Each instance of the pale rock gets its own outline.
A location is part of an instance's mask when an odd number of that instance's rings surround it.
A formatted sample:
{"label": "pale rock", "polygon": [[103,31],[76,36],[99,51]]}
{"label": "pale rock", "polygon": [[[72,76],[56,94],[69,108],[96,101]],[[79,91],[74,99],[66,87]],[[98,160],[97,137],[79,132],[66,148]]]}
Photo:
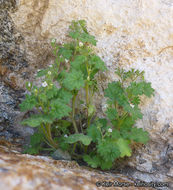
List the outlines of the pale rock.
{"label": "pale rock", "polygon": [[[21,190],[49,190],[47,189],[56,190],[92,190],[107,189],[107,187],[97,187],[96,184],[97,181],[104,182],[102,181],[112,182],[116,181],[120,183],[128,183],[131,185],[127,188],[130,190],[134,190],[135,181],[132,180],[124,175],[105,172],[103,172],[85,167],[80,167],[76,162],[72,161],[60,161],[54,160],[48,157],[42,156],[33,156],[25,154],[21,154],[17,151],[15,147],[5,147],[0,145],[0,184],[1,189],[8,190],[12,190],[16,189]],[[126,190],[126,187],[116,187],[117,190]],[[139,188],[135,187],[135,190],[146,190],[146,188]],[[116,188],[112,186],[108,189],[112,190]],[[147,190],[151,190],[154,188],[147,188]]]}
{"label": "pale rock", "polygon": [[[104,74],[106,78],[99,77],[100,98],[98,95],[96,102],[98,108],[103,98],[103,90],[108,82],[117,79],[113,71],[117,66],[121,66],[127,70],[133,68],[145,71],[145,75],[146,81],[151,83],[155,91],[155,97],[145,100],[141,107],[144,116],[142,121],[137,122],[137,126],[141,127],[149,132],[151,140],[143,149],[139,148],[132,158],[128,160],[129,165],[133,165],[136,169],[141,167],[138,159],[133,158],[138,155],[143,158],[149,159],[147,168],[151,168],[151,162],[157,163],[157,170],[154,174],[167,181],[172,181],[172,177],[166,178],[165,176],[169,169],[166,166],[166,162],[163,162],[163,158],[162,154],[164,154],[164,159],[168,159],[168,155],[166,150],[172,147],[173,129],[173,74],[173,19],[173,4],[172,0],[152,0],[148,1],[144,0],[76,0],[71,1],[67,0],[53,0],[49,1],[45,0],[18,0],[17,9],[10,14],[16,29],[24,39],[24,42],[21,42],[20,47],[24,52],[30,66],[30,69],[37,65],[51,65],[53,58],[51,53],[50,44],[51,39],[54,38],[59,42],[63,42],[67,40],[68,27],[72,20],[83,19],[87,20],[87,27],[91,34],[95,36],[98,41],[96,50],[106,63],[110,71]],[[147,169],[146,173],[141,175],[147,177]],[[167,163],[171,163],[170,158]],[[144,173],[145,167],[142,168]],[[136,179],[139,176],[135,175]],[[168,166],[172,168],[171,164]],[[149,154],[150,158],[147,157]]]}

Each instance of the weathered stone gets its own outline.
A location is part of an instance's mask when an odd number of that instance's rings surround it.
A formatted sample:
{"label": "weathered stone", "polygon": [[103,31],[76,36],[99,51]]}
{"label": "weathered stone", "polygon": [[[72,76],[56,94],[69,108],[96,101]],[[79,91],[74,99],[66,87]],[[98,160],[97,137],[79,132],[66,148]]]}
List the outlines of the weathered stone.
{"label": "weathered stone", "polygon": [[16,3],[16,0],[0,0],[0,9],[4,9],[7,10],[15,7]]}
{"label": "weathered stone", "polygon": [[169,171],[167,174],[168,175],[166,176],[173,177],[173,169],[171,167]]}
{"label": "weathered stone", "polygon": [[57,149],[52,155],[52,158],[56,160],[69,160],[70,162],[71,158],[70,154],[66,151],[62,151],[61,149]]}
{"label": "weathered stone", "polygon": [[168,152],[169,153],[167,153],[169,158],[172,160],[173,160],[173,147],[169,147]]}
{"label": "weathered stone", "polygon": [[0,131],[3,131],[4,129],[4,127],[2,126],[0,126]]}
{"label": "weathered stone", "polygon": [[[0,74],[4,83],[14,89],[23,88],[25,80],[29,79],[34,81],[34,74],[37,69],[53,62],[50,46],[50,42],[51,38],[56,38],[58,43],[67,40],[67,30],[72,19],[85,19],[90,32],[97,38],[98,42],[96,50],[106,63],[110,71],[99,76],[99,87],[101,91],[96,100],[96,102],[100,117],[104,108],[103,90],[107,82],[117,79],[113,71],[119,65],[126,69],[133,68],[145,71],[145,77],[155,90],[155,97],[149,100],[145,98],[141,106],[144,115],[143,119],[136,124],[149,132],[151,140],[144,148],[136,147],[134,154],[128,161],[129,166],[136,168],[135,172],[130,172],[134,177],[142,180],[157,179],[172,182],[172,177],[166,175],[172,169],[172,157],[170,152],[173,142],[173,114],[172,110],[173,106],[173,74],[173,67],[172,63],[173,59],[173,30],[172,32],[173,24],[172,20],[173,14],[173,5],[172,0],[152,0],[148,1],[144,0],[97,0],[93,1],[89,0],[75,0],[71,1],[63,0],[53,0],[49,1],[45,0],[19,0],[16,10],[9,13],[14,6],[14,1],[6,0],[8,1],[1,0],[0,13],[1,28],[0,39]],[[4,121],[7,118],[14,118],[11,113],[17,108],[9,105],[10,115],[7,111],[3,104],[0,110],[0,115],[3,115]],[[18,99],[22,100],[22,96]]]}
{"label": "weathered stone", "polygon": [[6,131],[4,131],[0,134],[1,138],[5,138],[9,140],[14,137],[15,138],[17,134],[16,129],[14,129],[14,123],[16,116],[20,113],[18,107],[20,100],[23,96],[23,91],[19,89],[24,88],[24,83],[25,83],[24,79],[26,79],[23,73],[27,67],[27,62],[26,62],[24,50],[20,48],[22,40],[22,36],[18,33],[10,16],[9,12],[13,12],[16,7],[16,0],[0,0],[0,39],[0,124],[4,127]]}
{"label": "weathered stone", "polygon": [[[27,128],[24,129],[23,127],[19,128],[21,126],[15,122],[18,122],[15,120],[17,120],[20,114],[20,113],[17,108],[20,101],[21,95],[20,96],[21,91],[15,91],[9,87],[7,86],[2,82],[0,82],[0,122],[1,126],[5,128],[6,131],[0,132],[0,136],[8,140],[13,137],[16,137],[17,132],[18,133],[22,134],[22,136],[26,136],[23,134],[25,134],[29,135],[27,131]],[[16,123],[16,126],[14,129],[15,124]],[[25,132],[22,131],[25,130]],[[31,134],[34,132],[30,133]],[[21,121],[17,121],[19,122]]]}
{"label": "weathered stone", "polygon": [[80,167],[76,162],[72,161],[60,161],[54,160],[48,157],[43,156],[39,156],[23,155],[16,151],[14,147],[9,148],[0,146],[0,179],[1,189],[10,190],[16,189],[21,190],[36,190],[40,189],[45,190],[49,189],[54,190],[60,189],[65,190],[87,190],[108,189],[108,187],[97,187],[95,183],[99,181],[102,182],[104,181],[111,182],[117,181],[121,186],[123,182],[124,183],[131,185],[127,187],[109,187],[110,190],[116,189],[117,190],[124,190],[128,188],[130,190],[152,190],[152,188],[146,187],[139,188],[134,186],[135,184],[133,180],[125,176],[120,174],[116,174],[105,172],[103,172],[85,167]]}

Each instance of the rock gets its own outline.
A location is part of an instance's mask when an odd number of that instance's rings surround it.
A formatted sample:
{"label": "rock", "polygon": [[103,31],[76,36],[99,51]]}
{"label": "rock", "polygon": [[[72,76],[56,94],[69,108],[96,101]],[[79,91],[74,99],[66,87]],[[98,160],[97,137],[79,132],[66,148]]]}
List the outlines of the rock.
{"label": "rock", "polygon": [[[21,136],[26,136],[25,133],[28,136],[32,134],[33,134],[33,130],[34,129],[30,129],[31,131],[27,130],[27,128],[22,127],[24,126],[19,127],[20,125],[15,122],[18,122],[15,120],[18,120],[19,123],[21,120],[19,122],[18,118],[20,113],[18,109],[16,109],[19,103],[19,98],[21,98],[20,91],[15,91],[7,86],[6,86],[4,82],[0,82],[0,122],[1,126],[6,126],[5,129],[7,131],[0,132],[0,136],[2,137],[2,136],[7,140],[8,140],[13,137],[15,138],[17,133],[19,133],[23,135]],[[15,128],[13,127],[16,126]],[[15,124],[17,125],[14,125]]]}
{"label": "rock", "polygon": [[166,176],[173,177],[173,169],[171,167],[169,171],[167,174],[168,175]]}
{"label": "rock", "polygon": [[62,151],[61,149],[58,149],[51,155],[53,159],[58,160],[69,160],[70,162],[71,158],[70,154],[66,151]]}
{"label": "rock", "polygon": [[0,9],[6,9],[7,10],[12,8],[13,7],[14,8],[16,3],[15,0],[0,0]]}
{"label": "rock", "polygon": [[12,139],[13,134],[9,133],[8,131],[3,131],[5,132],[0,132],[0,136],[1,138],[4,137],[4,139],[9,140],[11,137]]}
{"label": "rock", "polygon": [[0,126],[0,132],[4,130],[4,127],[2,126]]}
{"label": "rock", "polygon": [[168,149],[168,150],[167,154],[169,158],[173,161],[173,146],[169,146]]}
{"label": "rock", "polygon": [[[0,179],[1,189],[10,190],[18,189],[19,190],[36,190],[40,189],[45,190],[49,189],[54,190],[60,189],[67,190],[87,190],[108,189],[112,190],[116,188],[116,190],[126,190],[127,188],[130,190],[152,190],[152,188],[146,187],[148,188],[142,187],[143,188],[134,187],[134,181],[126,176],[120,174],[116,174],[105,172],[103,172],[85,167],[80,167],[76,162],[72,161],[60,161],[54,160],[48,157],[42,156],[33,156],[25,154],[21,154],[15,150],[15,147],[8,148],[0,145]],[[116,181],[116,184],[123,185],[130,185],[127,187],[97,187],[96,184],[101,185],[98,183],[103,181],[112,182]]]}
{"label": "rock", "polygon": [[[1,33],[0,34],[0,67],[1,71],[0,72],[0,76],[5,83],[14,89],[19,89],[17,88],[22,87],[23,83],[23,82],[18,74],[22,72],[21,69],[27,67],[27,63],[24,54],[23,50],[20,49],[20,44],[22,40],[21,36],[15,29],[15,27],[10,17],[9,12],[15,9],[15,1],[13,0],[9,0],[1,2],[0,10],[0,24],[1,22],[0,29]],[[17,84],[15,83],[20,82]]]}
{"label": "rock", "polygon": [[[150,135],[150,142],[144,147],[136,148],[132,157],[127,160],[128,166],[132,167],[131,171],[131,175],[137,179],[159,179],[167,182],[173,182],[172,177],[166,175],[172,168],[172,153],[170,152],[173,141],[173,114],[172,110],[173,104],[173,74],[172,56],[173,48],[173,37],[172,32],[173,24],[172,20],[173,14],[172,10],[173,6],[172,0],[152,0],[148,1],[144,0],[107,0],[83,1],[75,0],[71,1],[53,0],[49,1],[45,0],[33,0],[27,1],[23,0],[17,1],[17,6],[14,0],[0,0],[0,31],[0,75],[4,85],[8,92],[0,98],[4,101],[6,95],[10,104],[2,103],[0,109],[0,119],[6,126],[10,126],[15,129],[19,126],[17,121],[13,122],[14,118],[21,113],[19,112],[18,105],[24,97],[22,92],[18,93],[18,89],[24,89],[24,84],[26,80],[35,81],[35,73],[38,68],[42,68],[53,62],[53,57],[51,52],[50,43],[51,38],[56,38],[58,43],[66,40],[68,27],[72,20],[85,19],[89,30],[98,40],[96,50],[106,63],[110,71],[104,74],[106,78],[100,76],[99,81],[100,94],[96,99],[96,104],[100,111],[98,116],[102,116],[101,107],[104,103],[102,86],[104,90],[106,83],[115,79],[114,69],[119,65],[127,69],[133,68],[145,71],[145,79],[150,82],[155,90],[155,97],[148,99],[144,99],[141,107],[144,115],[142,120],[137,123],[138,126],[148,131]],[[11,96],[11,89],[16,95],[16,99]]]}

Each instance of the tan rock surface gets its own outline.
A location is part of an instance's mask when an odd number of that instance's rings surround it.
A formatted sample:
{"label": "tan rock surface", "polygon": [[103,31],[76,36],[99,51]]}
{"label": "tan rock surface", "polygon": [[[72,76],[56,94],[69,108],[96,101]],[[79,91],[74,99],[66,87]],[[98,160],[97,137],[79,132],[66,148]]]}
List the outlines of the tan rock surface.
{"label": "tan rock surface", "polygon": [[[0,72],[5,83],[12,87],[16,88],[24,86],[23,73],[28,72],[30,73],[25,75],[25,80],[31,79],[35,80],[34,74],[38,68],[42,68],[45,65],[52,63],[53,59],[51,54],[50,43],[51,38],[56,38],[58,42],[62,42],[67,39],[67,30],[72,19],[85,19],[90,32],[97,38],[98,42],[96,50],[106,63],[109,69],[109,73],[105,73],[104,81],[100,75],[100,87],[104,87],[106,82],[110,81],[115,79],[114,68],[118,65],[122,66],[127,69],[133,68],[145,71],[145,77],[155,90],[155,97],[150,100],[144,99],[143,104],[141,105],[144,115],[143,120],[137,123],[138,126],[143,128],[149,132],[151,140],[145,147],[137,149],[136,153],[128,161],[129,165],[136,168],[136,172],[132,173],[134,177],[148,181],[156,180],[173,182],[172,166],[173,134],[173,63],[173,0],[111,0],[52,0],[18,0],[16,10],[10,14],[15,28],[22,37],[23,41],[16,39],[12,44],[19,44],[23,54],[18,57],[26,57],[29,67],[21,69],[19,73],[13,69],[13,58],[9,64],[10,70],[3,65]],[[11,55],[15,52],[16,46],[10,48],[5,46],[4,52],[10,49],[8,59],[12,57]],[[22,67],[25,62],[20,59],[16,59],[17,65],[15,69]],[[102,94],[97,97],[97,105],[104,105]],[[6,15],[2,19],[4,26],[4,30],[7,31],[6,22]],[[8,31],[11,35],[10,39],[17,35],[10,30],[11,24]],[[8,44],[5,40],[4,45]]]}
{"label": "tan rock surface", "polygon": [[[104,173],[100,171],[89,169],[85,167],[80,167],[77,163],[72,161],[70,162],[53,160],[50,158],[42,156],[35,156],[20,154],[14,147],[10,147],[0,146],[0,189],[9,190],[91,190],[104,189],[129,190],[150,190],[153,188],[138,188],[133,186],[134,182],[125,176],[121,175],[108,173]],[[132,184],[132,186],[126,187],[114,187],[106,188],[96,186],[96,181],[109,181],[113,182],[116,181],[120,183]]]}

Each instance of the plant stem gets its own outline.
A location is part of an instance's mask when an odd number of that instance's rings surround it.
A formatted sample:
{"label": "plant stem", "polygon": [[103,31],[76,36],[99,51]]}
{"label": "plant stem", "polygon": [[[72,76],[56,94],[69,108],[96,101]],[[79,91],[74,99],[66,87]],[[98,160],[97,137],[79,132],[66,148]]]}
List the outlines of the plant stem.
{"label": "plant stem", "polygon": [[74,155],[75,151],[76,145],[78,143],[74,143],[72,152]]}
{"label": "plant stem", "polygon": [[118,129],[119,129],[121,125],[124,120],[128,115],[128,112],[125,112],[120,120],[119,118],[118,121]]}
{"label": "plant stem", "polygon": [[47,139],[49,142],[54,148],[58,148],[58,144],[56,144],[52,138],[51,131],[51,125],[50,124],[46,124],[47,135]]}
{"label": "plant stem", "polygon": [[[117,113],[118,111],[118,103],[115,101],[114,107],[115,106]],[[119,119],[119,114],[118,117]]]}
{"label": "plant stem", "polygon": [[91,121],[94,116],[95,112],[88,118],[88,122],[87,123],[89,127],[90,125]]}
{"label": "plant stem", "polygon": [[88,95],[89,91],[88,83],[86,82],[85,88],[86,100],[87,114],[87,124],[88,122],[88,116],[89,102],[89,93]]}
{"label": "plant stem", "polygon": [[128,116],[128,112],[125,112],[122,117],[122,121],[123,120]]}
{"label": "plant stem", "polygon": [[88,128],[90,126],[90,122],[92,117],[89,117],[87,123]]}
{"label": "plant stem", "polygon": [[80,119],[80,125],[81,131],[84,135],[83,127],[82,129],[82,123]]}
{"label": "plant stem", "polygon": [[84,151],[87,155],[87,152],[88,146],[85,146],[84,149]]}
{"label": "plant stem", "polygon": [[79,133],[76,123],[75,118],[74,120],[75,114],[75,103],[77,95],[77,93],[75,93],[72,99],[72,120],[75,131],[75,133]]}
{"label": "plant stem", "polygon": [[43,132],[43,133],[47,139],[47,134],[45,129],[43,125],[44,124],[41,124],[41,128]]}
{"label": "plant stem", "polygon": [[43,124],[41,124],[41,128],[43,132],[43,133],[45,136],[45,142],[54,149],[56,149],[54,145],[51,144],[53,143],[50,143],[49,137],[47,133],[45,128],[44,128]]}
{"label": "plant stem", "polygon": [[89,106],[89,88],[88,83],[87,81],[85,86],[86,98],[86,103],[88,109]]}

